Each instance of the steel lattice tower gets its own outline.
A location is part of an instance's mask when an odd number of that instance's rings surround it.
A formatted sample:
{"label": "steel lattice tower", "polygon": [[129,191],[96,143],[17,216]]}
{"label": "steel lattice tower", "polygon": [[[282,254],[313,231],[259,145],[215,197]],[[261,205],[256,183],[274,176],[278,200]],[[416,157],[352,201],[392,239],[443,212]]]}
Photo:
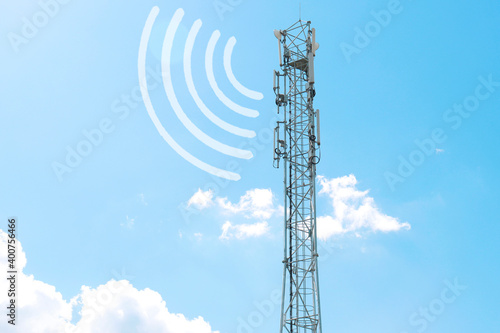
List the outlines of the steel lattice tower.
{"label": "steel lattice tower", "polygon": [[314,82],[314,58],[318,45],[315,40],[315,29],[310,28],[311,23],[300,20],[285,30],[275,30],[274,34],[279,41],[280,71],[274,71],[274,88],[279,117],[275,131],[274,164],[277,168],[282,158],[284,162],[284,179],[285,205],[284,222],[285,238],[282,306],[280,333],[317,333],[322,331],[318,274],[316,219],[316,191],[315,187],[316,165],[319,161],[318,151],[320,146],[319,133],[319,110],[315,111],[313,107],[313,99],[315,95]]}

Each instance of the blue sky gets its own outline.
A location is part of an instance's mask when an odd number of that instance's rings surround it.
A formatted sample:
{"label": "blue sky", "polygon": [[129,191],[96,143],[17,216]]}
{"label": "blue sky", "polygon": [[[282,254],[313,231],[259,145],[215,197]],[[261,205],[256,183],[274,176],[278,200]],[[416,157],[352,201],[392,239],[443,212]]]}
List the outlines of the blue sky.
{"label": "blue sky", "polygon": [[[26,0],[0,5],[0,91],[0,150],[2,158],[0,185],[0,229],[5,231],[9,215],[19,218],[19,237],[26,255],[26,295],[40,287],[48,302],[61,311],[61,323],[71,322],[86,331],[99,332],[104,322],[82,321],[78,311],[113,280],[126,280],[113,300],[101,308],[109,332],[142,331],[112,315],[135,299],[137,307],[128,309],[136,324],[153,321],[139,315],[147,304],[163,313],[158,332],[276,332],[279,325],[279,307],[272,300],[273,291],[281,288],[282,233],[280,207],[282,200],[282,171],[272,168],[272,143],[266,137],[276,111],[272,86],[272,69],[278,69],[278,48],[272,29],[285,29],[299,18],[299,1],[147,1],[128,3],[113,1],[61,1],[57,7],[43,6],[37,1]],[[334,185],[318,197],[318,215],[343,228],[323,237],[320,267],[323,332],[495,332],[499,331],[498,244],[499,154],[500,60],[500,4],[495,1],[374,1],[302,1],[302,19],[312,21],[320,46],[316,58],[316,107],[321,109],[322,159],[317,172]],[[148,91],[162,125],[183,148],[203,161],[224,169],[228,163],[237,165],[241,181],[227,181],[203,172],[179,156],[159,134],[147,112],[138,88],[138,52],[144,25],[154,5],[161,9],[152,30],[147,56],[147,70],[158,73],[165,32],[176,10],[182,7],[185,13],[173,42],[171,62],[173,86],[186,115],[203,131],[227,145],[253,147],[254,158],[245,161],[215,152],[194,137],[177,118],[161,84]],[[193,23],[200,18],[203,22],[195,43],[192,58],[193,79],[201,99],[220,119],[262,135],[252,139],[240,138],[213,125],[198,109],[186,86],[182,61],[184,44]],[[214,29],[221,33],[214,55],[214,73],[221,90],[234,102],[260,112],[257,118],[248,118],[231,111],[215,96],[205,74],[205,49]],[[264,95],[261,101],[242,96],[230,83],[223,67],[224,45],[233,36],[237,39],[231,61],[235,76],[243,85]],[[54,163],[64,164],[69,150],[76,150],[96,128],[102,133],[88,154],[62,175],[54,172]],[[20,333],[34,330],[27,318],[41,322],[44,297],[30,298],[34,312],[20,310]],[[350,206],[352,219],[338,217],[334,199]],[[40,27],[31,32],[25,25],[38,19]],[[225,223],[230,222],[229,237],[221,237]],[[68,332],[55,324],[45,332]],[[370,214],[359,216],[359,207],[367,207]],[[187,319],[172,319],[169,314],[183,314]],[[260,310],[262,304],[273,305],[269,311]],[[44,16],[42,6],[54,15]],[[251,318],[262,319],[254,326]],[[430,316],[421,314],[430,307]],[[449,287],[457,284],[467,289]],[[200,316],[200,322],[189,321]]]}

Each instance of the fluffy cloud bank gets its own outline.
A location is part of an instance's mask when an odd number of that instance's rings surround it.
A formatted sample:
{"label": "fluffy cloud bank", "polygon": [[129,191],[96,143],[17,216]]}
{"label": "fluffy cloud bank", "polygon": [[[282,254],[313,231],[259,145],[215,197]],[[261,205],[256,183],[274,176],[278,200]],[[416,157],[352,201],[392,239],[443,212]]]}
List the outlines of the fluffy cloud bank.
{"label": "fluffy cloud bank", "polygon": [[269,219],[275,214],[280,214],[282,209],[280,206],[275,207],[274,202],[275,197],[271,189],[259,189],[258,188],[249,190],[241,197],[237,203],[233,203],[226,197],[214,197],[212,190],[202,191],[200,188],[188,201],[187,206],[189,207],[193,206],[201,210],[211,207],[215,205],[224,213],[228,215],[243,214],[245,218]]}
{"label": "fluffy cloud bank", "polygon": [[240,240],[251,237],[259,237],[268,234],[270,230],[270,228],[267,222],[262,222],[258,223],[248,224],[233,225],[228,220],[222,227],[222,233],[218,239],[224,240],[228,240],[232,238],[235,238]]}
{"label": "fluffy cloud bank", "polygon": [[321,188],[318,194],[329,196],[333,211],[332,215],[321,216],[317,218],[318,237],[323,240],[335,235],[344,234],[350,232],[360,232],[364,230],[385,232],[398,231],[402,229],[411,229],[410,224],[406,222],[402,223],[396,218],[383,214],[376,205],[374,199],[368,195],[368,191],[361,191],[356,188],[357,180],[354,175],[350,175],[333,179],[329,179],[325,177],[319,176],[318,180]]}
{"label": "fluffy cloud bank", "polygon": [[[17,301],[19,318],[15,327],[7,324],[7,320],[0,321],[0,332],[39,333],[121,333],[125,332],[142,333],[219,333],[212,330],[209,324],[201,317],[190,320],[181,314],[170,313],[160,294],[150,289],[138,290],[127,280],[116,281],[112,280],[95,288],[82,286],[80,293],[69,301],[65,300],[55,287],[35,279],[33,275],[27,275],[22,272],[26,264],[26,257],[19,242],[17,242],[18,272],[18,288],[23,291],[19,293]],[[7,234],[0,229],[0,268],[3,273],[7,271]],[[9,302],[6,293],[2,292],[0,296],[0,307],[5,310]],[[81,307],[80,318],[76,324],[71,323],[74,310]],[[0,290],[7,290],[6,279],[0,279]]]}
{"label": "fluffy cloud bank", "polygon": [[197,189],[199,190],[189,199],[187,206],[189,207],[193,206],[199,209],[204,209],[209,207],[213,205],[213,193],[211,190],[203,191],[201,189]]}
{"label": "fluffy cloud bank", "polygon": [[239,201],[234,203],[225,197],[214,197],[213,192],[209,190],[205,191],[199,190],[188,200],[187,207],[195,207],[201,211],[210,207],[217,207],[223,216],[239,216],[246,220],[255,220],[251,223],[246,223],[234,224],[228,220],[222,227],[222,233],[219,238],[220,240],[238,239],[240,240],[253,237],[258,237],[266,235],[270,233],[270,227],[267,221],[275,215],[282,215],[282,207],[274,203],[275,197],[271,189],[253,189],[246,191],[246,193],[240,197]]}
{"label": "fluffy cloud bank", "polygon": [[[336,235],[341,235],[350,233],[359,234],[366,231],[375,232],[394,232],[412,228],[408,222],[401,222],[396,218],[382,213],[376,204],[374,199],[368,195],[369,191],[362,191],[357,188],[357,178],[352,175],[330,179],[322,176],[318,176],[319,200],[317,206],[325,206],[320,197],[326,197],[330,200],[327,208],[331,213],[317,217],[317,232],[320,239],[325,240]],[[238,202],[233,203],[228,198],[216,197],[210,190],[206,191],[199,190],[188,200],[188,207],[193,206],[200,210],[211,208],[218,208],[222,219],[231,215],[241,217],[245,220],[253,220],[253,223],[243,223],[235,224],[227,220],[222,227],[222,233],[218,239],[224,240],[235,239],[241,240],[252,237],[259,237],[267,235],[272,231],[268,222],[271,218],[283,215],[283,206],[276,204],[275,196],[270,189],[251,189],[239,198]]]}

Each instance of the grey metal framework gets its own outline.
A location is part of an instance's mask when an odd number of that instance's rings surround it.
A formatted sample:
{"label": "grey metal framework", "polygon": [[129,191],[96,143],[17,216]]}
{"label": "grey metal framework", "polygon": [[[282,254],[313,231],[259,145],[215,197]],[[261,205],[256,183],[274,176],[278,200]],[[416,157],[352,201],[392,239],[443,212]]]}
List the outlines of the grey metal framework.
{"label": "grey metal framework", "polygon": [[315,40],[315,30],[310,27],[311,23],[300,20],[285,30],[275,30],[275,36],[279,41],[280,71],[274,71],[274,89],[279,118],[275,131],[274,166],[278,168],[282,159],[284,166],[284,181],[285,203],[284,224],[285,238],[282,307],[280,332],[301,333],[322,332],[318,272],[318,263],[316,223],[316,191],[315,187],[316,165],[319,161],[319,111],[313,109],[313,99],[315,95],[314,82],[314,58],[318,45]]}

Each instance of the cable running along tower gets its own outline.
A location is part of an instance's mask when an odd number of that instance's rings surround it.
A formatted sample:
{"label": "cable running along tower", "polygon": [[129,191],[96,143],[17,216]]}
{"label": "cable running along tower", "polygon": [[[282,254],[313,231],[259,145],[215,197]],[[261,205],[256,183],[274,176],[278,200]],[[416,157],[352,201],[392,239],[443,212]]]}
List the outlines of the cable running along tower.
{"label": "cable running along tower", "polygon": [[318,257],[316,225],[316,191],[315,187],[316,165],[320,159],[318,153],[320,146],[319,119],[319,110],[314,111],[313,100],[315,95],[314,82],[314,61],[315,53],[319,46],[315,40],[315,29],[310,27],[312,23],[300,20],[285,30],[275,30],[274,33],[279,42],[280,71],[274,71],[274,89],[279,118],[275,129],[274,158],[274,166],[278,168],[281,161],[283,161],[285,202],[284,223],[285,237],[282,306],[280,333],[322,333],[318,273]]}

